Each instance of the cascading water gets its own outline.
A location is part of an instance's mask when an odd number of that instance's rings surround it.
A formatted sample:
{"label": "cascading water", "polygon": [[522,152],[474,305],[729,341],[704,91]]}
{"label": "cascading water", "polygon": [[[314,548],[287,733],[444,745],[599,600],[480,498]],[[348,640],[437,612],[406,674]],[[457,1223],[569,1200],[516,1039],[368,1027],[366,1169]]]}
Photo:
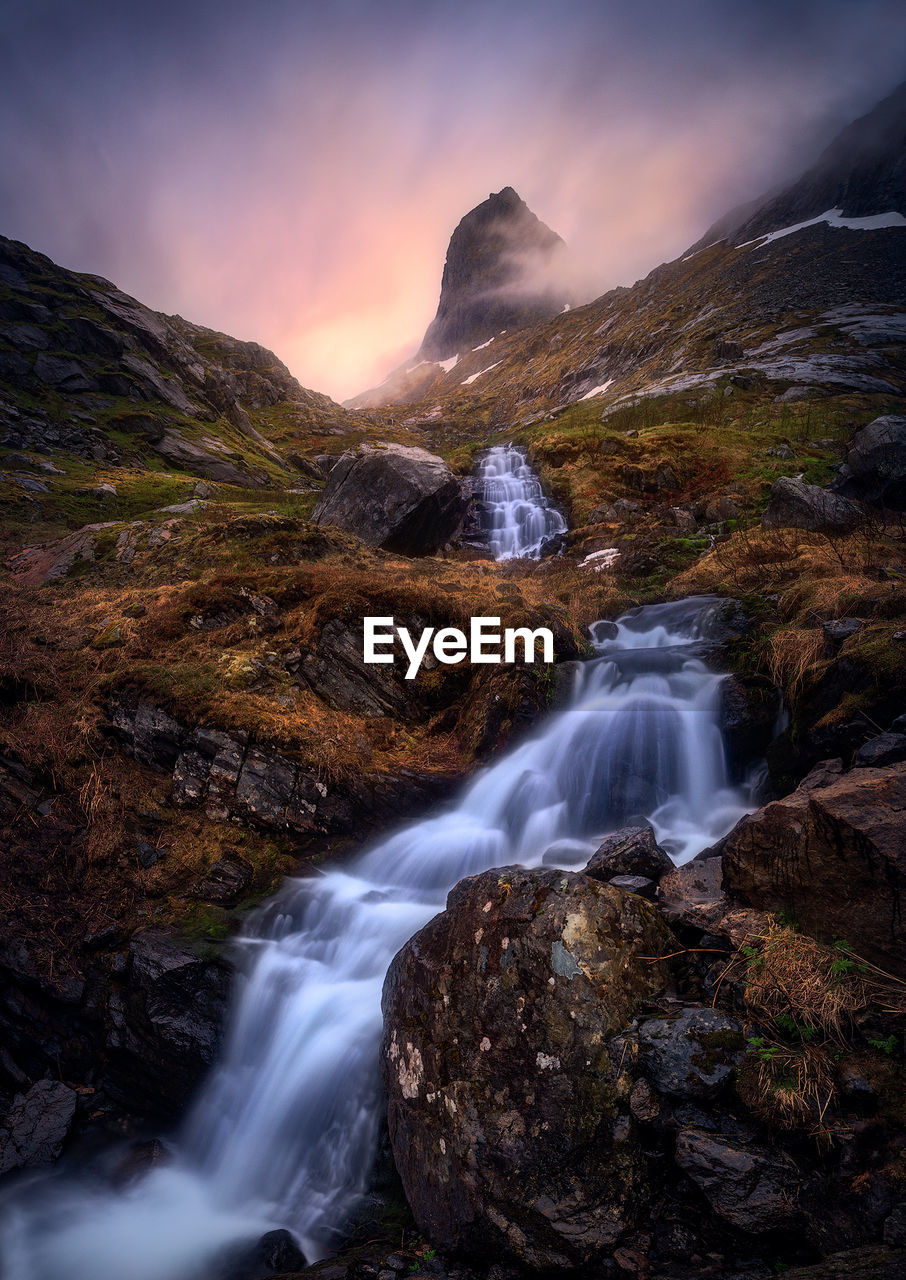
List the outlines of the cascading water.
{"label": "cascading water", "polygon": [[539,559],[544,541],[566,531],[566,521],[543,494],[538,477],[528,464],[524,453],[513,445],[492,447],[481,461],[478,470],[481,499],[484,507],[488,541],[494,558],[499,560],[520,557]]}
{"label": "cascading water", "polygon": [[174,1161],[120,1192],[101,1182],[48,1177],[12,1189],[3,1213],[4,1280],[199,1280],[214,1276],[236,1245],[278,1225],[293,1229],[310,1257],[321,1256],[337,1243],[367,1188],[381,1106],[378,1079],[381,986],[389,961],[406,940],[444,906],[446,893],[459,879],[505,863],[581,868],[605,834],[635,817],[648,817],[660,842],[680,864],[721,836],[751,805],[751,794],[728,781],[719,718],[719,677],[701,659],[720,601],[700,598],[640,609],[593,629],[597,656],[579,668],[569,706],[548,718],[534,736],[475,777],[454,806],[376,843],[350,865],[290,883],[259,915],[244,941],[247,960],[221,1065],[207,1082],[178,1139]]}

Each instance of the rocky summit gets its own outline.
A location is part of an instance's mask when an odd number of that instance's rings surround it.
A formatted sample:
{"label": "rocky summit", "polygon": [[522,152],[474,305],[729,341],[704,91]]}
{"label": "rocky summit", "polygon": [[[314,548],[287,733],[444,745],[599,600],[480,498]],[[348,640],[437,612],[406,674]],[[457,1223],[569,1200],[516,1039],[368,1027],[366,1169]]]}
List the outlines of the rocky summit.
{"label": "rocky summit", "polygon": [[[0,242],[0,1249],[15,1245],[13,1279],[151,1280],[527,1280],[538,1275],[654,1280],[898,1280],[906,1271],[904,879],[906,875],[906,413],[906,214],[902,89],[843,133],[800,179],[718,222],[687,254],[570,311],[551,280],[563,246],[508,187],[469,213],[452,236],[438,311],[417,358],[346,408],[298,384],[275,353],[150,309],[106,280],[64,269],[21,243]],[[437,649],[477,619],[553,641],[553,662],[494,664]],[[417,665],[365,662],[366,618],[436,639]]]}

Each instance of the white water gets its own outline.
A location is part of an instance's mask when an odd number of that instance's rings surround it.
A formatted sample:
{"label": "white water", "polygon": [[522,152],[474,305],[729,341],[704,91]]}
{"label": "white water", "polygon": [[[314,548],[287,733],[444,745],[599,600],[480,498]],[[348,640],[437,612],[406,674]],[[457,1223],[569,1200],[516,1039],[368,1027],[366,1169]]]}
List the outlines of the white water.
{"label": "white water", "polygon": [[176,1160],[123,1191],[52,1175],[14,1189],[6,1201],[2,1234],[5,1280],[195,1280],[216,1276],[238,1243],[279,1225],[292,1229],[311,1258],[323,1255],[337,1243],[367,1188],[380,1113],[378,1058],[381,988],[389,961],[406,940],[444,906],[447,891],[461,878],[504,864],[582,867],[602,836],[636,817],[648,816],[660,841],[680,863],[717,839],[751,806],[748,792],[729,785],[717,712],[720,681],[697,656],[719,603],[705,598],[642,609],[595,628],[597,658],[581,665],[569,706],[546,719],[533,737],[478,775],[450,808],[385,838],[348,866],[292,883],[263,910],[243,944],[249,963],[240,984],[223,1060],[202,1091],[176,1144]]}
{"label": "white water", "polygon": [[565,532],[567,526],[563,517],[543,494],[537,475],[527,463],[525,454],[515,447],[508,445],[491,448],[479,464],[480,495],[486,511],[489,545],[494,558],[498,560],[520,557],[539,559],[544,539]]}

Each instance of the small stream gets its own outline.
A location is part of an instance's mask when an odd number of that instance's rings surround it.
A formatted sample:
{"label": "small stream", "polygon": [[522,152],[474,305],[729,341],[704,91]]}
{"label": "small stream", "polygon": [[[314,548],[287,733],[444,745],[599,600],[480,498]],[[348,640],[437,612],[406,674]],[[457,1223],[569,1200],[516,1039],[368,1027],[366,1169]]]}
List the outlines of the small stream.
{"label": "small stream", "polygon": [[234,1248],[277,1226],[293,1230],[311,1260],[338,1246],[368,1186],[382,1107],[378,1063],[381,988],[390,960],[409,937],[444,907],[447,891],[462,878],[504,864],[582,868],[602,837],[629,821],[647,818],[672,858],[680,864],[724,834],[754,804],[749,789],[730,785],[720,723],[720,677],[702,659],[722,602],[699,598],[634,610],[617,621],[592,627],[596,656],[579,667],[568,707],[545,718],[532,737],[477,774],[453,804],[378,841],[350,863],[294,880],[255,917],[240,945],[245,956],[222,1060],[203,1088],[174,1145],[175,1160],[125,1189],[51,1173],[20,1184],[6,1197],[2,1228],[4,1280],[204,1280],[218,1276]]}

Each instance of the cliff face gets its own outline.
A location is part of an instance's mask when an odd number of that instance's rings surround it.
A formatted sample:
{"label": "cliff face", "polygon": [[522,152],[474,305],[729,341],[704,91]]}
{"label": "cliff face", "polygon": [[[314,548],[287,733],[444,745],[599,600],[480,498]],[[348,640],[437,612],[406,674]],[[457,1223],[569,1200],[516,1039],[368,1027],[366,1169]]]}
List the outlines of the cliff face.
{"label": "cliff face", "polygon": [[566,248],[561,238],[539,220],[511,187],[506,187],[473,209],[462,219],[451,237],[444,269],[438,310],[425,335],[418,357],[427,360],[445,359],[485,341],[505,329],[514,329],[558,313],[568,301],[564,289],[556,284],[557,266]]}

